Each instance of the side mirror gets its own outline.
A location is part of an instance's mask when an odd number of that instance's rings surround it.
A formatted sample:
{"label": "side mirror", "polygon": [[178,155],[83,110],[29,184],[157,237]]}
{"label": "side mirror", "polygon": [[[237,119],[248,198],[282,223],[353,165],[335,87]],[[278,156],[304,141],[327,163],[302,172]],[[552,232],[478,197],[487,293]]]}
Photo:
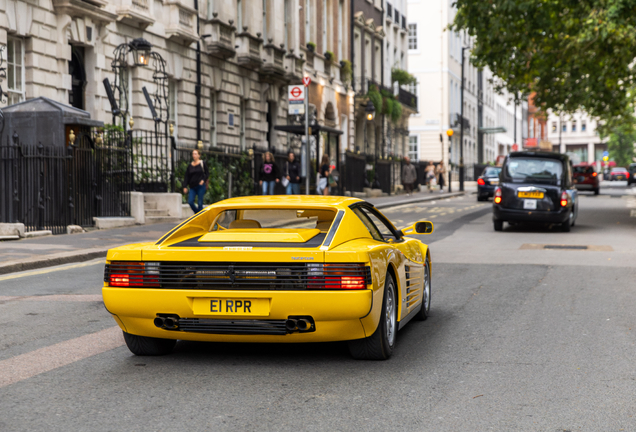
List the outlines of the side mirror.
{"label": "side mirror", "polygon": [[401,231],[403,235],[422,234],[431,234],[434,229],[433,223],[429,221],[420,221],[409,227],[402,229]]}

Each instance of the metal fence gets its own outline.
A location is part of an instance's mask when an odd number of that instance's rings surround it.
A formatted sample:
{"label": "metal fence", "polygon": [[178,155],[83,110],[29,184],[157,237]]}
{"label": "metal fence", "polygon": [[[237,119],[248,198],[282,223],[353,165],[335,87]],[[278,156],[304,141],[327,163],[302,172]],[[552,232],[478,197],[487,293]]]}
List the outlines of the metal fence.
{"label": "metal fence", "polygon": [[401,183],[401,161],[391,160],[377,160],[375,167],[375,179],[379,181],[380,189],[385,193],[390,194],[394,192],[395,186]]}
{"label": "metal fence", "polygon": [[11,141],[0,147],[0,222],[23,223],[26,231],[49,230],[54,234],[65,233],[68,225],[92,226],[94,216],[130,216],[130,198],[128,193],[131,189],[128,151],[121,140],[113,141],[95,140],[90,134],[78,136],[76,142],[66,147],[22,144],[15,133]]}
{"label": "metal fence", "polygon": [[128,132],[132,145],[132,164],[135,190],[143,192],[167,192],[170,190],[172,169],[171,166],[171,138],[164,134],[152,131],[134,130]]}
{"label": "metal fence", "polygon": [[362,192],[365,186],[366,176],[366,159],[364,155],[357,154],[346,151],[345,155],[344,174],[343,173],[345,191],[354,192]]}

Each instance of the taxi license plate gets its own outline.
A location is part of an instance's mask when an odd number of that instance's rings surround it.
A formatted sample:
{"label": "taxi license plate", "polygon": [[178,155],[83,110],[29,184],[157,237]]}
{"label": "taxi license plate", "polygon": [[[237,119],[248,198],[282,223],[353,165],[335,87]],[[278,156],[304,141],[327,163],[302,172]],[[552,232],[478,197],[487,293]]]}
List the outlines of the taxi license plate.
{"label": "taxi license plate", "polygon": [[617,179],[619,180],[623,180],[624,176],[618,176]]}
{"label": "taxi license plate", "polygon": [[490,180],[490,184],[493,185],[497,185],[499,184],[499,180],[497,179],[493,180]]}
{"label": "taxi license plate", "polygon": [[229,315],[236,316],[269,316],[270,310],[270,299],[266,298],[255,299],[253,298],[195,298],[193,301],[193,312],[197,315],[221,315],[225,316]]}
{"label": "taxi license plate", "polygon": [[534,192],[527,192],[519,191],[518,193],[518,197],[521,198],[544,199],[544,193],[540,192],[532,191]]}

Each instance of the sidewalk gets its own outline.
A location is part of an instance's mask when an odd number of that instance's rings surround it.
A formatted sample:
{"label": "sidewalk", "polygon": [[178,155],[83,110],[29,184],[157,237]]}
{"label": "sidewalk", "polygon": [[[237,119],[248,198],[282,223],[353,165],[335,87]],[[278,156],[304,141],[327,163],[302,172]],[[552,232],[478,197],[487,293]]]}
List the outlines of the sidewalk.
{"label": "sidewalk", "polygon": [[[108,249],[126,244],[142,242],[155,241],[175,226],[175,223],[159,223],[161,224],[143,225],[104,230],[91,230],[85,233],[77,234],[49,236],[19,240],[0,242],[0,275],[4,274],[89,260],[106,256]],[[379,209],[412,203],[449,198],[454,196],[463,195],[463,192],[443,193],[435,193],[421,192],[410,196],[402,195],[368,199]]]}

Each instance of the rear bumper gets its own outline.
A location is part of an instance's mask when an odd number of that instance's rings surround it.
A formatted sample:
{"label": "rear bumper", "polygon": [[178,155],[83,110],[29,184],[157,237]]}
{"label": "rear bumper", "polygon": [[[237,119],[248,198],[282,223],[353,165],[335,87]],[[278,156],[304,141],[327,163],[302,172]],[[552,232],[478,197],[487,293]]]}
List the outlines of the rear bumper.
{"label": "rear bumper", "polygon": [[570,207],[566,207],[554,212],[548,211],[533,211],[509,209],[504,208],[499,205],[493,204],[493,219],[505,221],[520,222],[554,223],[552,224],[562,223],[569,219],[570,212]]}
{"label": "rear bumper", "polygon": [[[360,339],[366,337],[361,319],[370,313],[373,303],[373,291],[369,289],[343,292],[327,291],[309,291],[303,292],[281,291],[212,291],[120,288],[104,287],[102,291],[105,305],[108,311],[114,315],[122,330],[135,335],[171,339],[218,342],[318,342]],[[228,321],[253,320],[285,320],[291,316],[310,316],[315,322],[315,331],[304,333],[293,333],[284,335],[216,334],[169,330],[159,328],[153,323],[158,314],[173,314],[183,318],[215,319]],[[250,316],[194,314],[194,300],[202,298],[249,299],[269,299],[269,314],[260,316]]]}
{"label": "rear bumper", "polygon": [[493,196],[495,191],[498,186],[496,185],[478,185],[478,187],[477,192],[479,196],[486,196],[491,197]]}
{"label": "rear bumper", "polygon": [[578,183],[574,185],[577,190],[594,190],[600,187],[599,186],[598,184],[586,183]]}

